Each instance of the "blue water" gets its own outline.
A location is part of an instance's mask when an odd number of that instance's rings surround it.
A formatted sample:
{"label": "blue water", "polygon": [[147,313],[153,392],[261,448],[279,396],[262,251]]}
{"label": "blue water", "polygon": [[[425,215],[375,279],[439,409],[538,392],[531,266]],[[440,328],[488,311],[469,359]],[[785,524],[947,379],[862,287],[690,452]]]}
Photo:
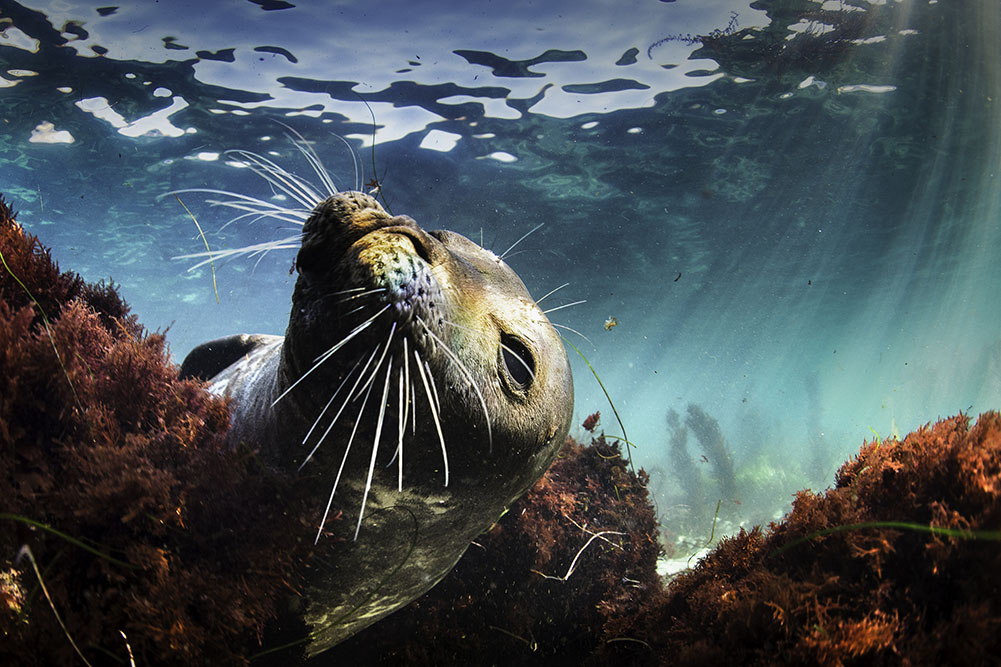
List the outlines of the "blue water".
{"label": "blue water", "polygon": [[[733,521],[768,519],[799,489],[830,485],[835,467],[867,438],[905,432],[944,415],[1001,408],[1001,223],[1001,9],[996,2],[840,2],[706,0],[648,1],[291,3],[237,0],[110,4],[103,2],[0,2],[0,190],[61,263],[91,280],[112,277],[147,328],[165,329],[176,361],[201,341],[236,332],[283,333],[288,311],[293,250],[217,265],[218,304],[209,269],[175,257],[204,249],[193,222],[169,191],[197,187],[236,190],[269,199],[273,194],[247,170],[228,165],[222,151],[238,147],[267,154],[306,174],[279,120],[310,139],[342,187],[355,187],[378,175],[394,212],[409,214],[426,228],[451,228],[500,253],[540,222],[545,225],[519,244],[509,261],[537,297],[569,281],[570,285],[542,302],[548,307],[586,300],[550,316],[587,337],[566,333],[597,369],[624,422],[637,462],[651,470],[659,507],[669,528],[687,502],[668,456],[666,414],[695,402],[719,421],[737,464],[740,498],[727,498]],[[182,194],[215,249],[276,239],[292,231],[268,220],[222,227],[233,214]],[[601,388],[573,350],[578,423],[598,409],[607,432],[622,435]],[[683,38],[717,32],[706,44]]]}

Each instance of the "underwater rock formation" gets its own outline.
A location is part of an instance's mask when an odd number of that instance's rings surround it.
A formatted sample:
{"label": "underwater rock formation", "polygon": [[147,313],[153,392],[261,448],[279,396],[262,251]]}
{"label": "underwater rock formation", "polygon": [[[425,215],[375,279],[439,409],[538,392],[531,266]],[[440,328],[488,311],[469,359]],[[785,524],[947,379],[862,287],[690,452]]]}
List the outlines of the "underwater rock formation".
{"label": "underwater rock formation", "polygon": [[81,664],[79,651],[93,664],[128,664],[131,655],[139,665],[246,664],[268,621],[278,614],[280,598],[296,585],[294,563],[304,556],[296,537],[306,531],[296,520],[296,497],[288,480],[262,467],[251,452],[229,451],[221,440],[229,421],[226,403],[207,394],[198,383],[177,380],[177,368],[168,362],[163,335],[144,332],[111,284],[87,285],[77,274],[61,273],[44,247],[14,221],[10,209],[0,199],[0,377],[0,665]]}

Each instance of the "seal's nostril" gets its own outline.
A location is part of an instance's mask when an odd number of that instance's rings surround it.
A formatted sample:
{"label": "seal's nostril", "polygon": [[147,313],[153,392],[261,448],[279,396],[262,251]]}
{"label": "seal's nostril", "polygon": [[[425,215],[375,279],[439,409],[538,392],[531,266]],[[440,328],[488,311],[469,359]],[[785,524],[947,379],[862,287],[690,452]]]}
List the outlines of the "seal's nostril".
{"label": "seal's nostril", "polygon": [[431,265],[431,254],[428,247],[427,239],[422,235],[413,234],[415,235],[408,235],[411,240],[412,240],[416,254],[425,262]]}

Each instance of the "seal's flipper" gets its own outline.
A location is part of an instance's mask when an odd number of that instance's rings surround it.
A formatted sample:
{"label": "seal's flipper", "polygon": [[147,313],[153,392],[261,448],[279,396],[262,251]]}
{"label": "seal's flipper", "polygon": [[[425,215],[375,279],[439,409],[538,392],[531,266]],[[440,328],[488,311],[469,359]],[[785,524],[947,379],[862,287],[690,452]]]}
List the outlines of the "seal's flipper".
{"label": "seal's flipper", "polygon": [[239,334],[210,341],[195,347],[186,357],[181,365],[180,374],[181,379],[193,378],[204,380],[209,380],[259,347],[269,344],[280,338],[279,336],[260,334]]}

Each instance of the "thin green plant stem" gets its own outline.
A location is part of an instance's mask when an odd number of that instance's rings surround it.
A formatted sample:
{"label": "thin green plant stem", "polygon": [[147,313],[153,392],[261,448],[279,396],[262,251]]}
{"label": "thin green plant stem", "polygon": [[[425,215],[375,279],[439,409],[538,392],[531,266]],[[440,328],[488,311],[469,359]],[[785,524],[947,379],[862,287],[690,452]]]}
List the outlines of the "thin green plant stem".
{"label": "thin green plant stem", "polygon": [[[709,547],[713,542],[715,534],[715,529],[717,525],[722,499],[718,499],[717,505],[712,523],[710,535],[702,548]],[[691,561],[698,552],[691,554],[686,565],[690,568]]]}
{"label": "thin green plant stem", "polygon": [[0,513],[0,519],[4,519],[19,522],[40,529],[56,536],[78,547],[83,549],[96,556],[120,566],[132,569],[137,569],[136,565],[115,558],[90,546],[82,541],[59,530],[49,525],[21,515],[5,513]]}
{"label": "thin green plant stem", "polygon": [[927,533],[932,535],[965,539],[981,539],[995,541],[1001,541],[1001,530],[972,530],[956,529],[911,522],[899,521],[873,521],[835,526],[808,534],[792,541],[772,552],[773,556],[818,537],[836,533],[874,528],[888,528]]}
{"label": "thin green plant stem", "polygon": [[84,411],[74,386],[70,378],[65,365],[55,343],[50,327],[50,321],[44,309],[29,289],[13,271],[7,264],[2,252],[0,252],[0,262],[13,279],[18,283],[38,309],[42,317],[44,326],[49,340],[58,362],[70,388],[77,406],[81,413]]}
{"label": "thin green plant stem", "polygon": [[209,253],[209,261],[213,285],[213,289],[217,305],[220,301],[217,285],[216,273],[210,248],[202,228],[196,218],[175,192],[174,196],[182,207],[193,221],[204,244],[207,253]]}
{"label": "thin green plant stem", "polygon": [[601,379],[585,355],[579,350],[580,349],[565,337],[561,335],[562,340],[573,349],[582,359],[592,373],[602,390],[611,407],[623,434],[622,438],[626,443],[627,460],[629,464],[631,472],[635,475],[636,471],[632,460],[630,448],[632,446],[628,438],[624,424],[610,396]]}
{"label": "thin green plant stem", "polygon": [[29,545],[23,545],[18,555],[18,559],[22,556],[27,556],[37,577],[40,586],[56,619],[74,650],[80,658],[88,667],[92,667],[90,663],[83,654],[70,634],[65,624],[60,616],[48,591]]}

